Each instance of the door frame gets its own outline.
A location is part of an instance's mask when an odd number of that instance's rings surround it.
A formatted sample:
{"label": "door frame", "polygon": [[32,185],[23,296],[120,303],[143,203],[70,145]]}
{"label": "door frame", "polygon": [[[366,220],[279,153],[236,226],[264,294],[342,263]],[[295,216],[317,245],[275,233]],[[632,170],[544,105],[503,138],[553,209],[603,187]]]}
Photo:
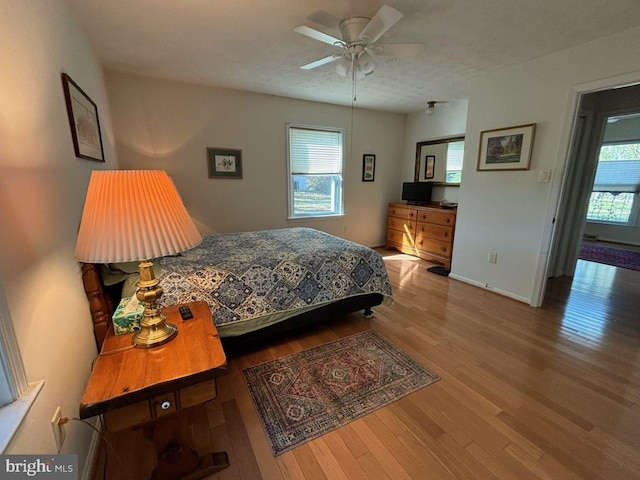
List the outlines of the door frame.
{"label": "door frame", "polygon": [[562,212],[560,201],[564,196],[570,186],[570,180],[573,173],[569,160],[578,137],[577,128],[583,96],[590,93],[640,84],[640,71],[625,74],[575,85],[570,89],[560,142],[559,157],[556,162],[557,168],[556,182],[552,185],[551,198],[547,211],[538,264],[536,269],[531,296],[531,306],[538,307],[543,305],[547,284],[548,275],[551,265],[552,250],[556,250],[558,246],[558,233],[555,220],[562,214],[568,216],[575,212],[568,211]]}

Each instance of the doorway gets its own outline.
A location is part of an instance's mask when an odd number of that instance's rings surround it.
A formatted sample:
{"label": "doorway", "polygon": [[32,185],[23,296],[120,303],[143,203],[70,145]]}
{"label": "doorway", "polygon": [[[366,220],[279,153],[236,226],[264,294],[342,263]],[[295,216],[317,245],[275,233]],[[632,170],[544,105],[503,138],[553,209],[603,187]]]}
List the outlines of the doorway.
{"label": "doorway", "polygon": [[[578,114],[574,129],[573,142],[567,164],[567,170],[557,216],[556,231],[553,242],[547,273],[548,278],[580,276],[584,269],[576,269],[581,245],[585,236],[598,237],[609,240],[618,239],[625,243],[640,245],[640,221],[638,209],[638,186],[611,185],[607,186],[598,185],[594,186],[602,144],[613,145],[627,143],[640,142],[640,93],[640,85],[635,85],[582,94],[580,100]],[[609,190],[614,194],[626,192],[617,198],[633,196],[633,202],[629,221],[624,225],[620,222],[610,222],[594,219],[594,190]],[[610,200],[617,195],[603,195]]]}

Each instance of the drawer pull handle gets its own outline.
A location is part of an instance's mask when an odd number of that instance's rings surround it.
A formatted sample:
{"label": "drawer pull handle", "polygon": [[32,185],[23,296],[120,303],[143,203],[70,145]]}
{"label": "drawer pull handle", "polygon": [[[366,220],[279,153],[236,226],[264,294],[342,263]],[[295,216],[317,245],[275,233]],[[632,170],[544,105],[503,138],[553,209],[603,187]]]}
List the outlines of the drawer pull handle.
{"label": "drawer pull handle", "polygon": [[166,410],[170,408],[171,406],[171,402],[169,401],[165,401],[160,404],[161,409]]}

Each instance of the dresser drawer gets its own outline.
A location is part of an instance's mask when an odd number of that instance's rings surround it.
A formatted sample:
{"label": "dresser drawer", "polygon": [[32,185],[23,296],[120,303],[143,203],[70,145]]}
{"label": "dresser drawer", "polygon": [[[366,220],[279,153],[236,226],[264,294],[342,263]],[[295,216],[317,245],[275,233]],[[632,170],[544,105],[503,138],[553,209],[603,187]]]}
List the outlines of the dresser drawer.
{"label": "dresser drawer", "polygon": [[400,207],[393,206],[389,206],[388,211],[388,215],[391,217],[395,217],[412,220],[416,220],[417,212],[415,209]]}
{"label": "dresser drawer", "polygon": [[455,221],[456,215],[451,213],[442,212],[434,211],[419,211],[417,217],[418,215],[418,221],[432,223],[442,225],[451,226],[455,225]]}
{"label": "dresser drawer", "polygon": [[421,235],[417,235],[416,238],[415,246],[418,250],[437,255],[447,258],[451,258],[451,243],[430,238],[425,237]]}
{"label": "dresser drawer", "polygon": [[418,221],[416,233],[426,238],[431,238],[443,241],[451,241],[453,234],[453,227],[435,224],[419,222]]}
{"label": "dresser drawer", "polygon": [[106,428],[110,431],[117,431],[143,424],[192,406],[198,405],[215,398],[217,393],[215,379],[189,386],[176,391],[156,396],[148,400],[145,400],[113,410],[106,412],[103,416]]}
{"label": "dresser drawer", "polygon": [[414,249],[413,235],[394,230],[387,230],[387,245],[392,245],[404,249]]}
{"label": "dresser drawer", "polygon": [[390,216],[388,219],[388,223],[387,227],[390,229],[402,232],[408,232],[412,234],[416,232],[416,222],[417,221],[398,217],[394,217]]}

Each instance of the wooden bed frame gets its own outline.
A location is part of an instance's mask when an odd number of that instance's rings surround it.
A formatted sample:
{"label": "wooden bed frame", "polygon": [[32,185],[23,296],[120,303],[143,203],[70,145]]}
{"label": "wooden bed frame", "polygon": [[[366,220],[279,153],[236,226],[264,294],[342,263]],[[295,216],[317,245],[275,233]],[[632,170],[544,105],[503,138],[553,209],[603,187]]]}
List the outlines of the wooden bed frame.
{"label": "wooden bed frame", "polygon": [[[368,317],[373,314],[371,308],[381,304],[384,298],[379,292],[359,296],[347,298],[306,312],[286,320],[259,330],[235,337],[223,337],[221,340],[226,349],[236,349],[246,345],[248,340],[254,341],[259,340],[294,329],[328,320],[336,316],[343,315],[364,309],[364,315]],[[82,277],[85,292],[88,299],[93,325],[95,341],[99,351],[109,329],[112,325],[112,317],[120,295],[121,284],[113,285],[108,287],[104,285],[99,265],[95,264],[81,263]]]}

